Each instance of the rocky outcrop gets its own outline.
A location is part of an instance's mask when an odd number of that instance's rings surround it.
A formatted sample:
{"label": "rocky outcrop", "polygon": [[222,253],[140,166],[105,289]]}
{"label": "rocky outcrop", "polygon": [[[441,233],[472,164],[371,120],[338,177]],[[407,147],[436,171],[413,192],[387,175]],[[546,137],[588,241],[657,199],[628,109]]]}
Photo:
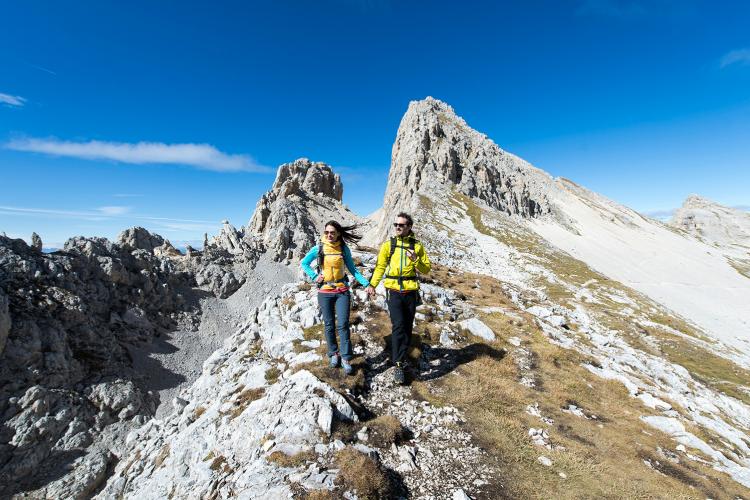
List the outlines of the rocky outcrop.
{"label": "rocky outcrop", "polygon": [[279,167],[276,179],[271,190],[261,197],[245,232],[246,241],[254,238],[260,241],[271,255],[277,260],[281,261],[301,258],[319,239],[323,224],[328,220],[336,220],[345,225],[362,221],[342,203],[343,188],[339,175],[334,173],[330,166],[319,162],[314,162],[303,158]]}
{"label": "rocky outcrop", "polygon": [[185,259],[178,259],[181,267],[194,275],[197,285],[210,291],[219,298],[227,298],[242,286],[263,252],[263,247],[261,242],[253,238],[245,238],[243,231],[238,230],[227,221],[223,221],[222,227],[219,233],[208,241],[207,237],[203,250],[199,252],[189,248]]}
{"label": "rocky outcrop", "polygon": [[42,251],[43,245],[43,243],[40,236],[35,232],[33,232],[31,236],[31,247],[38,251]]}
{"label": "rocky outcrop", "polygon": [[149,252],[153,252],[155,248],[163,245],[165,241],[162,237],[156,234],[153,234],[141,227],[134,227],[125,230],[118,235],[117,242],[123,249],[130,250],[145,250]]}
{"label": "rocky outcrop", "polygon": [[[204,364],[202,374],[194,384],[174,400],[175,411],[163,420],[153,420],[127,437],[127,444],[119,453],[119,464],[98,498],[165,498],[169,497],[224,498],[234,496],[242,498],[285,498],[292,493],[292,481],[303,482],[306,489],[332,489],[336,471],[321,471],[313,459],[313,473],[304,462],[282,466],[273,457],[325,454],[336,449],[336,443],[324,444],[337,420],[352,421],[358,418],[346,399],[306,370],[295,371],[289,368],[304,362],[321,360],[317,353],[295,353],[292,343],[304,341],[303,326],[315,322],[317,315],[316,303],[296,284],[284,286],[280,297],[267,299]],[[302,464],[307,470],[294,473]]]}
{"label": "rocky outcrop", "polygon": [[392,217],[401,210],[413,210],[419,203],[419,194],[427,195],[436,200],[450,199],[452,189],[481,201],[491,207],[507,214],[525,217],[535,217],[551,212],[551,207],[547,195],[552,185],[552,177],[517,157],[504,151],[485,135],[470,128],[462,118],[458,117],[450,106],[429,96],[425,100],[411,102],[400,124],[392,152],[391,167],[381,217],[378,225],[377,239],[381,240],[387,236]]}
{"label": "rocky outcrop", "polygon": [[[3,486],[0,496],[35,487],[41,476],[37,471],[69,466],[72,461],[86,462],[86,450],[104,429],[113,424],[151,415],[155,408],[154,396],[138,388],[139,375],[131,369],[129,346],[140,344],[190,318],[197,310],[186,299],[194,282],[190,274],[179,270],[171,260],[160,259],[150,251],[162,239],[140,228],[124,232],[119,245],[100,238],[71,238],[63,250],[45,255],[19,239],[0,238],[0,423],[0,482]],[[73,482],[62,496],[78,494],[87,486]]]}
{"label": "rocky outcrop", "polygon": [[671,226],[681,229],[709,243],[723,247],[744,247],[745,251],[750,250],[750,213],[740,210],[726,207],[697,195],[690,195],[675,213],[669,222]]}
{"label": "rocky outcrop", "polygon": [[10,331],[11,321],[9,310],[9,301],[7,296],[0,288],[0,356],[3,353],[8,335]]}

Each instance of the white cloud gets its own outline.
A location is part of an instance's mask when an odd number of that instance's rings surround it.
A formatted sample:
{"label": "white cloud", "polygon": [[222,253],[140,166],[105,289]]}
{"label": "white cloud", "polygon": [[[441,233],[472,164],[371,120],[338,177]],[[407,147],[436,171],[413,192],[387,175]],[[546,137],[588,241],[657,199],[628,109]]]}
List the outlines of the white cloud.
{"label": "white cloud", "polygon": [[750,48],[745,48],[741,49],[733,50],[727,53],[721,58],[719,62],[720,68],[724,68],[731,65],[735,64],[742,65],[750,65]]}
{"label": "white cloud", "polygon": [[33,152],[92,160],[107,160],[132,164],[167,164],[186,165],[208,170],[223,172],[247,171],[252,172],[271,172],[268,167],[260,165],[247,155],[233,155],[224,153],[207,144],[170,144],[146,142],[130,143],[123,143],[99,141],[77,142],[52,139],[25,138],[11,140],[5,144],[5,148],[18,151]]}
{"label": "white cloud", "polygon": [[98,211],[105,215],[121,215],[127,213],[131,210],[131,207],[123,206],[105,206],[97,208]]}
{"label": "white cloud", "polygon": [[24,106],[26,99],[20,96],[16,96],[2,93],[0,93],[0,103],[10,106],[19,107]]}
{"label": "white cloud", "polygon": [[131,207],[111,206],[100,207],[93,210],[71,210],[35,208],[8,206],[0,206],[0,215],[11,215],[47,217],[55,217],[99,221],[103,220],[118,219],[128,219],[144,221],[149,221],[165,226],[172,223],[196,224],[202,227],[218,227],[218,221],[156,217],[147,215],[129,214]]}

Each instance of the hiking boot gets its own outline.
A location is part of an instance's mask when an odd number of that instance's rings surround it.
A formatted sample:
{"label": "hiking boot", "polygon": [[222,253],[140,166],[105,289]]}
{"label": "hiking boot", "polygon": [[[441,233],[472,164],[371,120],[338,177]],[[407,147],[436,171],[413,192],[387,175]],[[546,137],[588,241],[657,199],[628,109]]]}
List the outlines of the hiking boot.
{"label": "hiking boot", "polygon": [[403,385],[405,382],[405,374],[404,369],[401,363],[397,363],[394,372],[394,381],[396,384]]}
{"label": "hiking boot", "polygon": [[350,375],[352,374],[354,370],[352,366],[349,361],[342,358],[341,363],[344,370],[345,375]]}
{"label": "hiking boot", "polygon": [[331,355],[329,361],[329,367],[334,368],[338,367],[339,363],[340,357],[338,353]]}

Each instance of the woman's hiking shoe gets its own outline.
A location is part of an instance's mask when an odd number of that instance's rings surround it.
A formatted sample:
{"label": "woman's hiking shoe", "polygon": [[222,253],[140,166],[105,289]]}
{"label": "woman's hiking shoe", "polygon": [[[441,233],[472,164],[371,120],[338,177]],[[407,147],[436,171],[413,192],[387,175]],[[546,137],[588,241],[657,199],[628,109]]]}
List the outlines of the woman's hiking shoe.
{"label": "woman's hiking shoe", "polygon": [[330,356],[329,363],[330,368],[334,368],[338,367],[340,358],[341,357],[337,354],[333,354],[335,355]]}
{"label": "woman's hiking shoe", "polygon": [[349,361],[342,358],[341,363],[344,370],[345,375],[350,375],[352,374],[354,370],[352,366],[349,362]]}
{"label": "woman's hiking shoe", "polygon": [[397,363],[394,372],[394,381],[396,384],[403,385],[405,382],[405,375],[403,367],[400,363]]}

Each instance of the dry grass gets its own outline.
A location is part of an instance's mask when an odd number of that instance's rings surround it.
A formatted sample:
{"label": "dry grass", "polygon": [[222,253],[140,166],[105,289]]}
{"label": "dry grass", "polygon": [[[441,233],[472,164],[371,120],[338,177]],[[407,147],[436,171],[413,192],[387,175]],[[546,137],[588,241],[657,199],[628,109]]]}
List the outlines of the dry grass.
{"label": "dry grass", "polygon": [[735,259],[729,258],[728,260],[730,264],[737,272],[746,277],[750,279],[750,259],[744,259],[746,260],[739,259]]}
{"label": "dry grass", "polygon": [[314,452],[309,450],[299,452],[293,455],[287,455],[280,451],[276,451],[270,454],[267,458],[268,461],[274,463],[280,467],[295,468],[309,462],[313,462],[316,460],[316,456]]}
{"label": "dry grass", "polygon": [[278,367],[272,365],[265,373],[265,377],[266,381],[269,385],[273,385],[277,381],[281,374],[281,372]]}
{"label": "dry grass", "polygon": [[688,370],[693,377],[708,386],[744,402],[750,405],[750,395],[743,391],[741,387],[750,387],[750,371],[744,369],[727,359],[714,354],[685,338],[669,334],[657,328],[645,328],[649,335],[656,339],[657,353],[673,363],[681,365]]}
{"label": "dry grass", "polygon": [[154,465],[157,469],[161,467],[166,459],[170,454],[170,446],[167,442],[160,450],[158,454],[154,460]]}
{"label": "dry grass", "polygon": [[433,264],[429,280],[425,280],[453,290],[457,293],[460,299],[470,301],[473,305],[485,307],[489,306],[494,307],[511,306],[512,303],[503,289],[500,281],[489,276],[473,273],[457,272],[447,267],[437,264]]}
{"label": "dry grass", "polygon": [[369,443],[381,449],[388,449],[393,443],[397,443],[405,437],[405,430],[398,419],[391,415],[382,415],[365,423],[369,432]]}
{"label": "dry grass", "polygon": [[373,459],[350,447],[346,447],[335,454],[335,462],[340,470],[335,483],[343,490],[354,490],[360,499],[375,500],[390,498],[392,490],[391,485],[385,473]]}
{"label": "dry grass", "polygon": [[[601,380],[580,365],[592,361],[576,351],[563,349],[550,343],[539,331],[530,332],[527,344],[534,352],[537,365],[535,370],[542,389],[531,389],[516,383],[519,374],[515,365],[507,358],[499,362],[487,357],[481,357],[460,367],[461,377],[445,377],[433,383],[414,383],[412,387],[416,395],[440,405],[449,404],[457,406],[465,412],[475,435],[492,456],[503,476],[499,478],[504,487],[494,494],[511,498],[580,498],[580,492],[586,492],[586,498],[663,498],[666,492],[673,498],[717,498],[747,496],[748,492],[727,476],[702,465],[685,460],[676,465],[658,454],[657,449],[673,450],[677,444],[665,435],[646,425],[638,418],[648,411],[618,382]],[[566,451],[551,451],[533,446],[527,434],[529,427],[546,427],[540,420],[527,414],[525,407],[537,402],[543,415],[554,418],[556,424],[550,429],[551,443],[565,447]],[[589,420],[565,413],[560,410],[572,402],[598,418]],[[659,459],[659,471],[646,467],[642,461],[647,454]],[[554,467],[541,467],[536,461],[541,454],[554,460]],[[558,471],[567,474],[567,479],[559,478]]]}
{"label": "dry grass", "polygon": [[326,490],[319,490],[307,491],[302,488],[302,489],[295,498],[300,498],[304,500],[336,500],[338,497],[332,491]]}
{"label": "dry grass", "polygon": [[[664,358],[687,369],[693,377],[715,390],[750,404],[750,396],[742,387],[750,387],[750,371],[741,368],[731,361],[690,340],[657,328],[643,327],[632,321],[633,312],[624,313],[625,308],[632,308],[636,314],[684,335],[710,344],[714,342],[681,318],[667,313],[657,304],[642,294],[606,277],[590,268],[587,264],[550,246],[535,234],[496,230],[487,226],[481,219],[492,216],[485,213],[470,199],[458,193],[456,198],[467,207],[467,213],[478,230],[522,251],[536,259],[547,268],[553,270],[562,283],[538,279],[535,286],[544,290],[553,301],[565,305],[575,302],[574,291],[585,284],[598,302],[586,304],[586,310],[606,327],[622,333],[632,347]],[[488,305],[463,285],[458,288],[474,305]],[[632,304],[618,303],[610,298],[611,292],[629,298]],[[463,281],[474,280],[474,276],[468,275]],[[456,279],[450,283],[456,289]]]}
{"label": "dry grass", "polygon": [[229,465],[226,459],[222,454],[218,456],[214,457],[210,465],[209,466],[211,470],[216,471],[220,471],[226,474],[231,473],[233,470]]}
{"label": "dry grass", "polygon": [[205,413],[206,409],[206,408],[202,406],[199,406],[194,410],[193,417],[194,420],[198,418]]}
{"label": "dry grass", "polygon": [[238,417],[252,402],[261,398],[265,392],[265,388],[261,387],[257,387],[259,388],[245,389],[235,398],[234,405],[229,414],[231,419]]}
{"label": "dry grass", "polygon": [[[664,434],[644,424],[639,417],[650,412],[618,382],[602,380],[580,365],[594,362],[576,351],[566,350],[550,343],[537,328],[534,319],[517,310],[502,292],[499,282],[477,280],[477,276],[435,266],[432,277],[437,283],[454,289],[475,306],[504,306],[523,319],[519,320],[495,312],[480,317],[502,339],[516,334],[533,353],[538,387],[532,390],[517,383],[520,374],[510,355],[500,361],[483,356],[458,367],[459,377],[444,377],[432,382],[413,382],[413,393],[438,405],[456,405],[465,412],[470,427],[503,475],[486,493],[489,497],[532,498],[750,498],[748,490],[712,468],[680,456],[680,463],[673,463],[657,450],[674,450],[677,443]],[[564,306],[579,302],[574,293],[584,286],[596,298],[585,305],[587,312],[603,325],[621,333],[633,347],[663,357],[688,369],[693,376],[718,390],[747,401],[748,396],[739,387],[750,385],[750,373],[715,355],[688,338],[669,334],[665,329],[645,329],[633,321],[634,314],[700,340],[706,339],[686,322],[663,313],[663,309],[648,298],[592,270],[586,264],[554,248],[534,234],[507,224],[499,216],[485,212],[468,197],[457,194],[451,204],[468,215],[477,230],[523,252],[529,260],[553,271],[560,281],[549,281],[540,277],[534,284],[554,302]],[[556,420],[550,431],[552,444],[565,446],[566,451],[551,451],[534,446],[526,433],[530,427],[546,427],[541,421],[525,412],[527,405],[538,403],[543,414]],[[585,419],[560,411],[571,402],[584,409],[587,415],[596,415],[598,419]],[[718,438],[691,425],[688,430],[719,447]],[[553,458],[553,467],[543,467],[536,462],[540,454]],[[610,295],[626,296],[630,303],[623,304]],[[654,468],[647,467],[643,460],[650,460]],[[565,481],[557,473],[567,473]]]}

